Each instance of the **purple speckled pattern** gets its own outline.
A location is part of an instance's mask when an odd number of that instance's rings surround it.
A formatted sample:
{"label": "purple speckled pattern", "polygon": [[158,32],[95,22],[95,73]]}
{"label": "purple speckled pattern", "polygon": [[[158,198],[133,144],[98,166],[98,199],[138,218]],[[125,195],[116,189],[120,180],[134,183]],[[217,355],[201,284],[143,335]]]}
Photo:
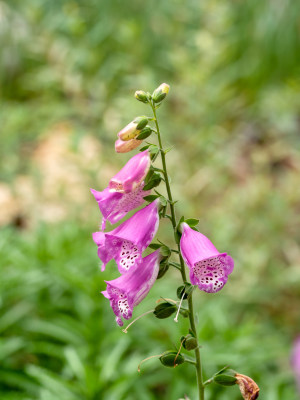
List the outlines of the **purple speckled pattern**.
{"label": "purple speckled pattern", "polygon": [[107,289],[101,293],[110,300],[111,307],[116,316],[116,321],[119,326],[123,326],[123,318],[127,320],[132,317],[133,308],[139,304],[147,295],[154,283],[158,275],[160,256],[159,250],[158,250],[143,258],[140,266],[136,266],[127,273],[111,281],[106,281],[107,285]]}
{"label": "purple speckled pattern", "polygon": [[298,336],[295,340],[293,344],[291,359],[291,364],[294,372],[299,395],[300,397],[300,336]]}
{"label": "purple speckled pattern", "polygon": [[151,163],[150,155],[148,150],[139,153],[132,157],[126,164],[110,181],[108,186],[110,190],[122,193],[129,193],[135,190],[141,183],[145,178],[149,170]]}
{"label": "purple speckled pattern", "polygon": [[123,222],[120,226],[109,232],[95,232],[93,235],[93,239],[98,247],[98,256],[103,262],[102,270],[104,270],[106,265],[111,259],[115,259],[121,274],[126,273],[132,268],[142,262],[142,253],[151,242],[157,231],[159,223],[158,206],[160,200],[156,200],[137,212],[129,219]]}
{"label": "purple speckled pattern", "polygon": [[144,183],[143,181],[136,189],[128,193],[111,192],[108,187],[101,192],[91,189],[91,191],[99,205],[99,208],[103,216],[102,221],[101,229],[104,230],[106,226],[107,219],[111,224],[114,224],[121,220],[130,211],[141,206],[145,202],[144,197],[150,194],[151,190],[147,191],[143,191]]}
{"label": "purple speckled pattern", "polygon": [[228,280],[228,275],[232,273],[234,266],[234,262],[231,256],[227,255],[227,253],[220,253],[207,237],[191,228],[185,223],[181,224],[182,230],[182,235],[180,243],[181,252],[185,262],[189,268],[190,272],[190,279],[192,284],[198,286],[200,290],[210,293],[215,293],[222,289]]}

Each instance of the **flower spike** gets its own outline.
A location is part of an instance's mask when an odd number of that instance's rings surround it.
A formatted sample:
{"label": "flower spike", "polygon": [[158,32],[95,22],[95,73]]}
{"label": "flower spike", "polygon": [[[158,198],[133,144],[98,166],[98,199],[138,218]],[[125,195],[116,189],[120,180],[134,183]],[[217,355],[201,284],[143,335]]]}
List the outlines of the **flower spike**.
{"label": "flower spike", "polygon": [[143,258],[140,266],[136,266],[127,273],[111,281],[106,281],[107,285],[107,289],[101,293],[110,300],[111,307],[116,316],[116,321],[119,326],[123,326],[122,318],[129,320],[132,316],[133,308],[139,304],[147,295],[154,283],[158,275],[160,256],[159,250],[158,250]]}
{"label": "flower spike", "polygon": [[135,213],[132,217],[124,222],[112,231],[106,233],[102,232],[95,232],[93,235],[93,239],[98,246],[98,256],[103,262],[102,271],[104,270],[106,265],[111,259],[115,259],[121,274],[127,272],[131,269],[142,262],[142,252],[145,250],[152,240],[157,231],[159,223],[159,217],[158,210],[159,200],[157,199],[144,208]]}
{"label": "flower spike", "polygon": [[198,286],[200,290],[210,293],[215,293],[222,289],[228,279],[228,275],[232,273],[234,266],[234,262],[231,256],[227,255],[227,253],[220,253],[206,236],[190,228],[188,224],[184,223],[181,225],[182,231],[182,236],[180,242],[181,252],[184,259],[190,270],[190,275],[191,283]]}

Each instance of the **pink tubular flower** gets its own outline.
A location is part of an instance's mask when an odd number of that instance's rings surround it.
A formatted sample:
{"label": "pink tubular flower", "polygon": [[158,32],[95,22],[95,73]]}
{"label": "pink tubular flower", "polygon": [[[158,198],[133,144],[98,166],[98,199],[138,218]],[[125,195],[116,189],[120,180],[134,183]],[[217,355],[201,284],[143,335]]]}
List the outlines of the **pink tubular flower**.
{"label": "pink tubular flower", "polygon": [[104,230],[106,226],[106,219],[112,224],[114,224],[123,218],[130,211],[140,206],[144,203],[144,197],[150,194],[152,191],[143,191],[144,184],[142,183],[136,189],[129,193],[124,194],[116,192],[111,192],[108,187],[104,191],[100,192],[93,189],[91,191],[95,198],[98,203],[101,212],[103,216],[101,229]]}
{"label": "pink tubular flower", "polygon": [[141,302],[147,295],[154,283],[157,277],[159,268],[159,260],[160,258],[159,249],[142,259],[142,264],[132,269],[127,273],[111,281],[107,281],[107,290],[102,292],[103,295],[110,300],[111,307],[116,316],[116,321],[120,327],[123,323],[121,317],[128,320],[132,317],[133,308]]}
{"label": "pink tubular flower", "polygon": [[145,178],[149,170],[151,163],[150,155],[148,150],[146,150],[140,153],[139,153],[132,157],[120,171],[110,180],[109,185],[109,189],[112,191],[116,191],[122,193],[129,193],[136,189]]}
{"label": "pink tubular flower", "polygon": [[142,142],[142,140],[132,139],[125,141],[118,139],[115,143],[115,151],[118,153],[126,153],[138,147]]}
{"label": "pink tubular flower", "polygon": [[107,233],[101,232],[95,232],[93,235],[93,240],[98,246],[98,256],[103,262],[102,271],[104,270],[106,265],[111,259],[115,259],[120,273],[125,273],[142,262],[142,253],[150,243],[157,231],[159,223],[158,207],[159,201],[158,199],[144,208],[135,213],[132,217],[113,230]]}
{"label": "pink tubular flower", "polygon": [[295,375],[297,385],[299,393],[300,393],[300,336],[298,336],[294,342],[293,347],[291,360],[291,364]]}
{"label": "pink tubular flower", "polygon": [[149,170],[151,162],[148,150],[147,150],[132,157],[127,163],[110,181],[108,188],[101,192],[91,189],[91,191],[98,203],[101,212],[103,216],[102,223],[102,230],[104,230],[106,225],[106,220],[110,221],[113,224],[120,220],[130,211],[140,206],[144,203],[144,197],[150,194],[151,191],[143,191],[144,184],[143,181]]}
{"label": "pink tubular flower", "polygon": [[184,259],[190,270],[190,275],[191,283],[198,286],[200,290],[210,293],[215,293],[222,289],[228,280],[228,276],[233,271],[234,265],[233,259],[226,253],[219,253],[218,251],[209,239],[202,234],[190,228],[188,224],[184,223],[181,225],[182,229],[182,236],[180,242],[181,252]]}

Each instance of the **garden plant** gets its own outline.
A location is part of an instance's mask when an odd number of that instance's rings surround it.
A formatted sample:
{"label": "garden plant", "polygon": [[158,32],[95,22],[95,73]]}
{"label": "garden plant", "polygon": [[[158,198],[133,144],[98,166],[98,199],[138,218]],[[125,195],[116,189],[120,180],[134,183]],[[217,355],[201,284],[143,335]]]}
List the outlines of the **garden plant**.
{"label": "garden plant", "polygon": [[[176,215],[176,204],[178,200],[173,198],[170,178],[167,168],[167,154],[173,149],[164,147],[156,110],[161,106],[169,91],[169,85],[163,82],[152,94],[141,90],[135,91],[135,98],[150,108],[153,113],[149,116],[144,115],[137,117],[119,132],[115,147],[116,153],[126,153],[143,146],[109,182],[108,187],[101,192],[91,189],[103,216],[100,231],[93,234],[93,239],[98,247],[98,255],[102,262],[102,272],[110,260],[115,260],[120,276],[113,280],[106,282],[107,288],[102,293],[109,301],[118,325],[123,327],[124,321],[132,318],[134,308],[145,298],[157,279],[164,279],[167,285],[168,270],[177,269],[180,282],[178,287],[176,300],[167,298],[162,295],[156,302],[156,307],[135,318],[122,332],[127,333],[130,326],[146,315],[152,314],[159,319],[174,317],[174,324],[180,323],[180,318],[189,318],[189,329],[184,336],[178,337],[177,349],[164,351],[161,355],[154,355],[142,361],[138,367],[139,371],[142,363],[150,358],[158,357],[163,367],[184,368],[183,364],[187,363],[195,366],[199,400],[204,400],[206,391],[212,383],[227,386],[238,385],[242,396],[246,400],[256,400],[259,395],[259,387],[251,378],[234,370],[234,365],[226,365],[207,380],[203,380],[203,361],[201,357],[201,347],[205,345],[197,333],[196,315],[199,311],[194,309],[193,295],[197,295],[198,290],[205,292],[207,296],[222,290],[234,268],[233,258],[225,252],[220,252],[210,240],[198,230],[199,219]],[[172,247],[157,238],[153,241],[161,220],[168,221],[174,240]],[[143,206],[130,217],[111,230],[106,230],[107,220],[112,224],[120,222],[128,213]],[[165,195],[161,193],[160,185],[165,185]],[[186,386],[186,396],[189,396],[189,387]],[[160,159],[161,163],[157,167],[155,162]],[[218,248],[222,248],[222,243],[217,243]],[[145,250],[149,255],[143,255]]]}

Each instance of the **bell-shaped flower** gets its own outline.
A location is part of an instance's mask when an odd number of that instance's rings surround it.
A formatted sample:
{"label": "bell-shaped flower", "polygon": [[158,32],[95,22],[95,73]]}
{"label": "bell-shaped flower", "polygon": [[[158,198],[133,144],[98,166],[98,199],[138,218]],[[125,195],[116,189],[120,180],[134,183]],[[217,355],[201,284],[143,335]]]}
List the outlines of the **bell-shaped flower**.
{"label": "bell-shaped flower", "polygon": [[91,191],[95,198],[98,203],[100,210],[102,214],[102,222],[101,229],[105,231],[107,219],[111,224],[114,224],[121,220],[130,211],[141,206],[145,202],[144,197],[150,194],[151,190],[147,191],[143,191],[144,183],[143,183],[130,193],[111,192],[108,187],[104,191],[100,192],[93,189]]}
{"label": "bell-shaped flower", "polygon": [[142,262],[142,252],[145,250],[152,240],[157,231],[159,223],[159,218],[158,209],[159,199],[156,200],[137,212],[130,218],[113,230],[109,232],[95,232],[93,235],[93,240],[98,246],[98,256],[103,262],[102,271],[104,270],[106,265],[110,260],[115,259],[120,273],[125,273]]}
{"label": "bell-shaped flower", "polygon": [[125,165],[110,181],[108,186],[111,191],[116,191],[122,193],[129,193],[136,189],[141,183],[145,178],[149,170],[151,163],[150,155],[148,150],[139,153],[132,157]]}
{"label": "bell-shaped flower", "polygon": [[127,273],[111,281],[106,281],[107,285],[107,289],[101,293],[110,300],[111,307],[116,316],[116,321],[120,327],[123,325],[122,317],[127,320],[132,317],[133,308],[139,304],[146,296],[155,282],[158,274],[160,257],[159,250],[158,250],[143,258],[140,266],[136,266]]}
{"label": "bell-shaped flower", "polygon": [[181,253],[190,271],[190,279],[192,284],[198,286],[200,290],[210,293],[215,293],[222,289],[228,280],[228,276],[233,270],[234,266],[234,262],[231,256],[227,255],[227,253],[220,253],[206,236],[190,228],[188,224],[184,223],[181,225],[182,231],[182,236],[180,242]]}
{"label": "bell-shaped flower", "polygon": [[149,170],[151,162],[148,150],[147,150],[132,157],[127,163],[111,180],[108,187],[101,192],[91,189],[91,191],[98,203],[101,212],[103,216],[101,229],[104,230],[106,225],[106,220],[110,221],[113,224],[120,220],[130,211],[140,206],[144,203],[144,197],[150,194],[151,191],[143,191],[144,183],[143,181]]}

